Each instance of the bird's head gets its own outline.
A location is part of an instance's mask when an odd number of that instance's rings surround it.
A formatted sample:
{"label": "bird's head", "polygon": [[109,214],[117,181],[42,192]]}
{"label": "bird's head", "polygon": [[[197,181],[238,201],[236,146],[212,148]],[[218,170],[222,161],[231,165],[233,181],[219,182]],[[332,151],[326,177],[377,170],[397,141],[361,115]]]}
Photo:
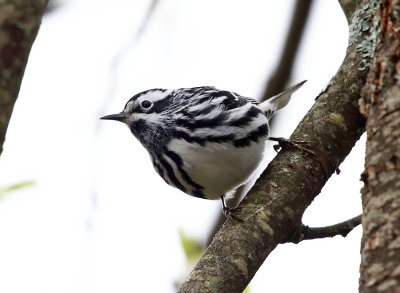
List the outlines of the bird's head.
{"label": "bird's head", "polygon": [[168,112],[168,108],[172,102],[169,97],[172,91],[164,89],[151,89],[146,91],[139,93],[132,97],[126,104],[122,112],[115,114],[107,115],[100,118],[106,120],[114,120],[122,122],[130,126],[134,123],[140,121],[151,123],[157,123],[164,114]]}
{"label": "bird's head", "polygon": [[171,106],[173,102],[171,96],[172,90],[160,89],[151,89],[135,95],[127,102],[122,112],[101,117],[104,120],[114,120],[122,122],[128,126],[133,134],[147,147],[151,144],[161,143],[166,141],[169,137],[170,131],[169,127],[170,121]]}

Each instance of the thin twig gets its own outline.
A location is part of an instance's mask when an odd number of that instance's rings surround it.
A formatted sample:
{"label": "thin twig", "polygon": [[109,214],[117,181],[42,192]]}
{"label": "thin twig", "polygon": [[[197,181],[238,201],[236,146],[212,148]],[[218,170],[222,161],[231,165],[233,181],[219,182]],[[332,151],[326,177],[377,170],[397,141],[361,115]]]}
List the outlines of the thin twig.
{"label": "thin twig", "polygon": [[323,227],[310,227],[306,225],[301,224],[300,228],[296,231],[292,238],[286,242],[298,243],[304,240],[308,240],[332,237],[339,235],[345,237],[356,227],[361,224],[361,218],[362,214],[357,216],[343,222],[334,225]]}

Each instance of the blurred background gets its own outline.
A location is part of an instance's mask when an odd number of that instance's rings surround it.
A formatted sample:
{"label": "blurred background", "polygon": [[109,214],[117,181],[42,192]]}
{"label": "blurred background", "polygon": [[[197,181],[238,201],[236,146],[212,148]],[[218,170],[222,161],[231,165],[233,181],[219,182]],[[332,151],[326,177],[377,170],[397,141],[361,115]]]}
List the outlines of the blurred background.
{"label": "blurred background", "polygon": [[[282,54],[289,45],[286,40],[296,6],[296,0],[269,1],[195,0],[59,0],[51,2],[31,52],[21,89],[9,127],[3,153],[0,159],[0,292],[10,293],[33,292],[175,292],[190,270],[211,237],[221,210],[221,203],[190,197],[164,183],[154,170],[145,150],[122,124],[98,120],[101,116],[121,111],[127,100],[136,93],[154,87],[173,88],[211,85],[258,99],[262,98],[276,73]],[[356,292],[358,287],[359,247],[362,232],[359,226],[345,238],[339,237],[281,245],[272,253],[251,282],[248,292]],[[345,54],[348,32],[346,19],[337,1],[314,0],[310,7],[304,29],[296,33],[300,41],[294,60],[280,88],[308,79],[307,83],[296,94],[289,105],[273,121],[272,135],[288,137],[340,66]],[[304,223],[311,226],[323,226],[337,223],[361,213],[359,176],[364,167],[364,137],[341,166],[341,174],[333,176],[304,215]],[[275,153],[269,144],[264,167]]]}

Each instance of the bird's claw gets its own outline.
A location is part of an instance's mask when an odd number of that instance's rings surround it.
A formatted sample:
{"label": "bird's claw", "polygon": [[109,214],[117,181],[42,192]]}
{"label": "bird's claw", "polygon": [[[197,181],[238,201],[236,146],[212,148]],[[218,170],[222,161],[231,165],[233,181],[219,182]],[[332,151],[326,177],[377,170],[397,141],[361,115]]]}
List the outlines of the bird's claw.
{"label": "bird's claw", "polygon": [[316,155],[312,151],[302,146],[303,145],[311,143],[308,141],[304,141],[292,140],[281,137],[269,137],[269,141],[270,140],[278,142],[278,144],[273,146],[275,151],[279,152],[279,149],[284,148],[296,148],[309,153],[313,155]]}
{"label": "bird's claw", "polygon": [[232,219],[237,221],[239,222],[243,222],[243,220],[236,216],[234,213],[243,208],[241,207],[236,207],[232,208],[227,206],[224,196],[221,196],[222,205],[222,209],[224,214],[228,219]]}
{"label": "bird's claw", "polygon": [[319,155],[303,146],[302,145],[311,143],[308,141],[304,141],[292,140],[281,137],[269,137],[269,141],[270,140],[278,142],[278,144],[274,146],[274,150],[277,151],[281,148],[294,148],[305,152],[317,159],[317,160],[320,164],[322,168],[322,169],[327,177],[328,178],[330,174],[328,166],[326,164],[325,160],[322,159]]}
{"label": "bird's claw", "polygon": [[231,219],[235,220],[239,222],[243,222],[243,220],[235,215],[236,212],[242,209],[242,207],[238,207],[232,208],[225,206],[223,208],[223,212],[225,216],[229,219]]}

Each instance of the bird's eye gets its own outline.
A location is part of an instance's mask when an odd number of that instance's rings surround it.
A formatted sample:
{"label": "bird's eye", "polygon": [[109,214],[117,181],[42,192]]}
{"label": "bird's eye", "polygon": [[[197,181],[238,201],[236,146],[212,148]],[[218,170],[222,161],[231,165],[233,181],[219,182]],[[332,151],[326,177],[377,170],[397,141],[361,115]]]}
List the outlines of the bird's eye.
{"label": "bird's eye", "polygon": [[152,102],[148,100],[143,100],[141,103],[141,107],[145,109],[149,109],[152,105]]}

